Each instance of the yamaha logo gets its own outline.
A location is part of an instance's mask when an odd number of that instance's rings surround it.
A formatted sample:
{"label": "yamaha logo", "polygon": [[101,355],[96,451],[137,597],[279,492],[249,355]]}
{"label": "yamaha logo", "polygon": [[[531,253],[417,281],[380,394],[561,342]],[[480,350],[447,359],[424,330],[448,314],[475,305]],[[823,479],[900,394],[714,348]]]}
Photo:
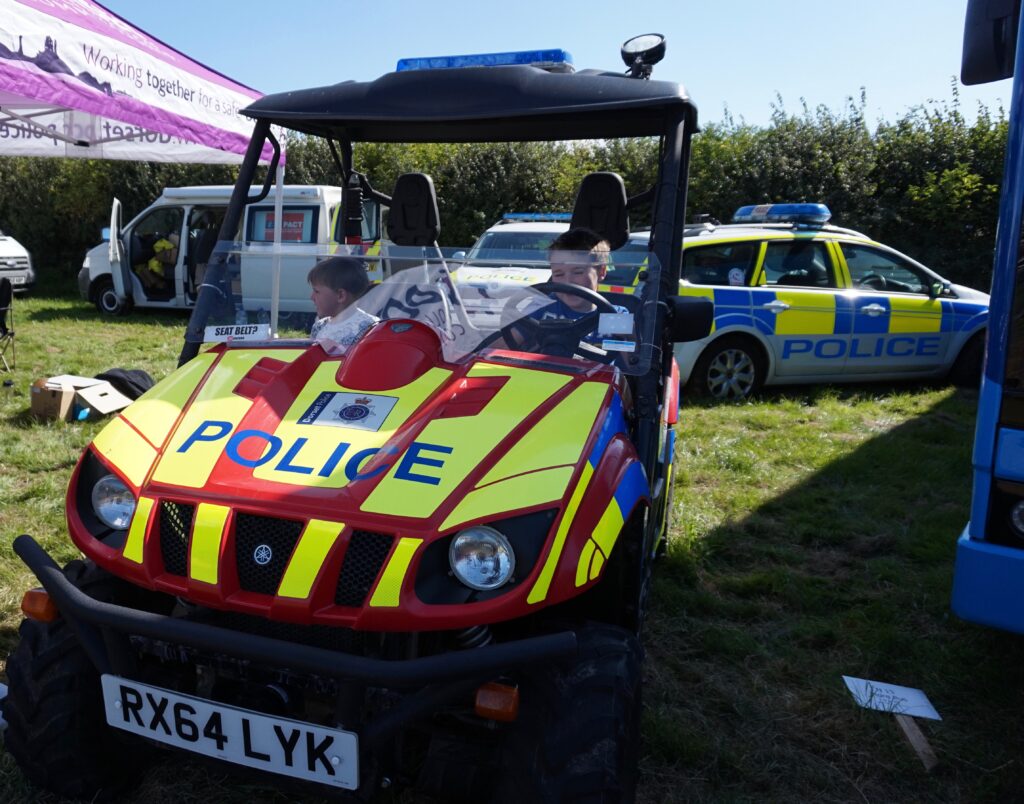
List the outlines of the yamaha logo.
{"label": "yamaha logo", "polygon": [[272,550],[270,546],[266,544],[259,544],[256,548],[253,554],[253,560],[259,565],[263,566],[269,563],[272,559]]}

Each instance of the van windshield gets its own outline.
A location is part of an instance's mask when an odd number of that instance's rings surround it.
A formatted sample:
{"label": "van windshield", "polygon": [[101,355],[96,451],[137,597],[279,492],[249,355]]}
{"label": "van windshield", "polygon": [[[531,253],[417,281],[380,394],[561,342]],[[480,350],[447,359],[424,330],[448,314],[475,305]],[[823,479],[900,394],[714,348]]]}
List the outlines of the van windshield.
{"label": "van windshield", "polygon": [[[227,259],[227,276],[210,287],[218,302],[204,324],[203,341],[243,345],[253,342],[319,343],[331,354],[343,355],[381,322],[406,320],[424,323],[437,334],[445,361],[458,362],[482,351],[495,349],[519,353],[519,360],[547,356],[588,360],[615,366],[629,374],[645,374],[657,347],[654,335],[655,291],[660,273],[655,256],[646,252],[616,255],[614,268],[643,278],[626,292],[600,294],[596,289],[612,267],[609,260],[589,252],[558,252],[559,264],[553,266],[546,251],[517,252],[514,269],[535,269],[559,284],[506,281],[508,271],[496,266],[492,275],[473,274],[473,281],[461,280],[458,267],[434,248],[401,248],[387,245],[375,255],[358,246],[337,246],[299,255],[292,248],[276,251],[270,246],[236,242],[217,246]],[[357,292],[341,294],[332,284],[344,286],[348,279],[337,279],[355,265],[364,275]],[[333,301],[314,303],[315,285]],[[319,264],[312,287],[308,279],[312,267]],[[271,320],[276,297],[277,325]],[[275,283],[273,262],[279,262]]]}

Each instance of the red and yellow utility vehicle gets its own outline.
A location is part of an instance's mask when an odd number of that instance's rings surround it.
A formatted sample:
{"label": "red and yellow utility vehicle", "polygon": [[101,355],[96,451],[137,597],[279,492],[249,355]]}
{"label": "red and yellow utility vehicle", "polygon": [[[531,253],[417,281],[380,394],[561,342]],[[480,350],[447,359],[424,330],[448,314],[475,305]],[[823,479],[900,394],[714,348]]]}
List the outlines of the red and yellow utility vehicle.
{"label": "red and yellow utility vehicle", "polygon": [[[109,423],[82,454],[67,492],[68,533],[85,558],[61,569],[28,534],[16,538],[15,549],[42,583],[25,595],[21,639],[9,659],[6,747],[32,782],[65,795],[90,798],[124,787],[156,749],[178,749],[368,800],[380,789],[411,783],[445,801],[628,801],[636,787],[642,651],[639,635],[653,563],[669,527],[678,384],[672,344],[706,335],[712,318],[708,300],[678,298],[688,154],[697,114],[681,85],[647,79],[664,42],[650,35],[623,46],[629,73],[571,70],[552,53],[487,57],[498,66],[408,65],[380,78],[264,97],[245,110],[256,128],[188,329],[180,367]],[[593,229],[614,249],[627,240],[629,206],[651,209],[649,251],[637,254],[637,292],[611,300],[581,285],[548,283],[514,290],[455,285],[439,236],[438,202],[429,176],[405,173],[385,196],[353,164],[354,143],[572,140],[659,137],[658,180],[630,197],[614,172],[593,173],[580,184],[572,226]],[[238,301],[247,247],[231,240],[246,207],[268,196],[273,172],[254,194],[257,160],[275,125],[330,140],[356,233],[363,196],[387,205],[389,246],[372,256],[357,242],[335,250],[388,277],[350,307],[360,333],[345,350],[277,330],[273,305],[268,320],[250,320]],[[556,299],[575,299],[578,316],[536,315]],[[482,322],[468,312],[486,307],[492,313]],[[559,259],[594,260],[590,250]],[[546,253],[516,257],[547,264]]]}

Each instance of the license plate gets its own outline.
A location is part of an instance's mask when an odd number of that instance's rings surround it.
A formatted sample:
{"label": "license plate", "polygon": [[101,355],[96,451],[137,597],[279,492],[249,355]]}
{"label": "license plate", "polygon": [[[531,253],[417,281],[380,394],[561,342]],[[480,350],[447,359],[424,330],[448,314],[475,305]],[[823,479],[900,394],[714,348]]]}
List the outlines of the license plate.
{"label": "license plate", "polygon": [[267,715],[104,674],[101,679],[107,723],[111,726],[182,749],[265,771],[351,790],[358,788],[358,738],[354,733]]}
{"label": "license plate", "polygon": [[11,278],[12,285],[21,285],[25,284],[25,276],[15,276]]}

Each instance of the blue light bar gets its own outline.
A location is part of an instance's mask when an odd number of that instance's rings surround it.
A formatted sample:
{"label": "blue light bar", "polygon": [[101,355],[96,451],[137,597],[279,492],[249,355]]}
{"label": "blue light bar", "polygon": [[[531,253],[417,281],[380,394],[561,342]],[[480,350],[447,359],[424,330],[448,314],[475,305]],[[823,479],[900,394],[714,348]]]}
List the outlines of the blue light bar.
{"label": "blue light bar", "polygon": [[553,212],[527,213],[505,213],[502,217],[502,221],[515,222],[570,222],[572,217],[572,213],[558,212]]}
{"label": "blue light bar", "polygon": [[831,212],[826,205],[818,203],[778,203],[774,204],[749,205],[739,208],[733,216],[733,223],[789,223],[820,226],[828,222],[831,217]]}
{"label": "blue light bar", "polygon": [[572,54],[560,49],[539,50],[485,54],[476,54],[399,59],[396,72],[415,70],[491,66],[532,65],[554,72],[574,72]]}

